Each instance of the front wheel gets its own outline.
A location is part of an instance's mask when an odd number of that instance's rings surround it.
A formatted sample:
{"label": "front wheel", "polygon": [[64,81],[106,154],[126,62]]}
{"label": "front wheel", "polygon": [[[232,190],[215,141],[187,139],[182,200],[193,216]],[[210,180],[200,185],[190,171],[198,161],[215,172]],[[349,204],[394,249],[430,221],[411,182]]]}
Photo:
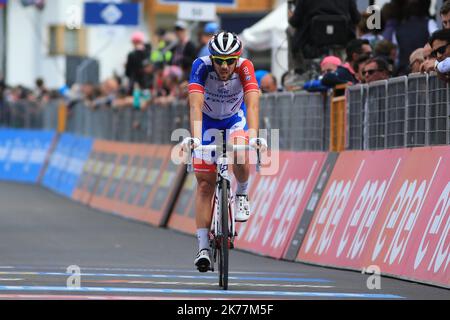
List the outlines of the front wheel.
{"label": "front wheel", "polygon": [[220,200],[220,222],[219,243],[218,262],[219,268],[219,285],[225,290],[229,289],[228,288],[229,250],[228,243],[229,236],[228,221],[228,180],[223,179],[220,187],[221,191]]}

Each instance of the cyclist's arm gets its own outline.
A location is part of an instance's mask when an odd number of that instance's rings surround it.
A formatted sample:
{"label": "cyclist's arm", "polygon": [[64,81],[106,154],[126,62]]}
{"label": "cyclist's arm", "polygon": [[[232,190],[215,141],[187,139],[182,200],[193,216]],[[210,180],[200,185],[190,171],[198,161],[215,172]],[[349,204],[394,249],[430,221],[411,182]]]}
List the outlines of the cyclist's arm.
{"label": "cyclist's arm", "polygon": [[191,134],[193,138],[197,138],[202,142],[202,110],[204,102],[204,89],[207,72],[206,67],[204,63],[201,59],[196,59],[193,64],[191,74],[189,85],[189,100],[190,114]]}
{"label": "cyclist's arm", "polygon": [[193,138],[197,138],[202,141],[202,109],[204,101],[204,94],[197,92],[191,92],[189,95],[190,117],[190,121],[191,133]]}
{"label": "cyclist's arm", "polygon": [[257,137],[259,128],[259,102],[260,92],[258,84],[256,78],[253,64],[249,60],[245,60],[240,67],[239,73],[244,92],[244,102],[247,108],[247,122],[249,130],[249,138],[251,139]]}
{"label": "cyclist's arm", "polygon": [[246,93],[244,100],[247,107],[247,121],[249,129],[249,139],[257,138],[258,134],[259,126],[259,99],[260,93],[255,91],[250,92]]}

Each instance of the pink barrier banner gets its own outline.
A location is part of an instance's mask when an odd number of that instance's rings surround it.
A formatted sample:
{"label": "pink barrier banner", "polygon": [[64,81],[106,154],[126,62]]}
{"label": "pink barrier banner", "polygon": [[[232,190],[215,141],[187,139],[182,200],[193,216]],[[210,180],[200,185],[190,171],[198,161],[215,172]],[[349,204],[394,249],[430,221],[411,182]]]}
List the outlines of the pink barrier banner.
{"label": "pink barrier banner", "polygon": [[448,269],[449,255],[449,209],[450,155],[450,147],[437,147],[369,152],[345,152],[340,155],[330,179],[320,201],[298,256],[297,260],[325,265],[361,270],[372,266],[378,267],[381,273],[449,287],[450,273]]}
{"label": "pink barrier banner", "polygon": [[380,266],[382,272],[389,274],[400,275],[405,278],[420,280],[424,282],[438,284],[450,287],[450,270],[449,266],[450,258],[450,196],[450,147],[435,147],[415,149],[409,154],[408,160],[402,167],[401,178],[393,186],[391,201],[382,214],[381,218],[374,231],[374,239],[367,251],[366,263]]}
{"label": "pink barrier banner", "polygon": [[250,195],[252,216],[248,222],[242,224],[238,223],[236,247],[256,253],[280,259],[285,253],[303,213],[312,191],[316,183],[324,161],[326,157],[326,153],[314,153],[280,152],[280,165],[278,175],[258,176],[251,183]]}

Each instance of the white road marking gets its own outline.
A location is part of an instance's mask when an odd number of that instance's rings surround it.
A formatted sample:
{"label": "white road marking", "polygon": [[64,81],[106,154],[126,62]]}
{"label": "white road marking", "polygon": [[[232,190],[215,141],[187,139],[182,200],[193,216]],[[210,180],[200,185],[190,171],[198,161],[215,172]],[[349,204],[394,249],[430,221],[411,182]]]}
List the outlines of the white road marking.
{"label": "white road marking", "polygon": [[[229,286],[234,286],[257,287],[272,287],[295,288],[318,288],[325,289],[334,288],[334,286],[326,286],[306,285],[284,284],[278,284],[256,283],[246,283],[240,282],[238,283],[229,283]],[[138,284],[161,285],[173,285],[178,286],[176,285],[197,286],[217,286],[217,282],[173,282],[143,281],[125,281],[122,283],[133,284]],[[109,283],[108,281],[84,281],[90,283]],[[118,283],[120,282],[115,281],[110,283]]]}
{"label": "white road marking", "polygon": [[16,278],[0,278],[0,281],[22,281],[26,279]]}

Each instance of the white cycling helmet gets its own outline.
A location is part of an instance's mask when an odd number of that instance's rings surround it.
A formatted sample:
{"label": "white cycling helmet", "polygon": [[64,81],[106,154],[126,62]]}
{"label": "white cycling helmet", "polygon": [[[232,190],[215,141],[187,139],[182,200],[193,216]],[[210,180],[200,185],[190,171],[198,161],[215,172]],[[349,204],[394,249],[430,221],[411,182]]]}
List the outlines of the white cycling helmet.
{"label": "white cycling helmet", "polygon": [[243,46],[241,41],[237,35],[233,33],[225,31],[221,31],[213,36],[209,42],[208,48],[212,56],[240,56],[242,52]]}

